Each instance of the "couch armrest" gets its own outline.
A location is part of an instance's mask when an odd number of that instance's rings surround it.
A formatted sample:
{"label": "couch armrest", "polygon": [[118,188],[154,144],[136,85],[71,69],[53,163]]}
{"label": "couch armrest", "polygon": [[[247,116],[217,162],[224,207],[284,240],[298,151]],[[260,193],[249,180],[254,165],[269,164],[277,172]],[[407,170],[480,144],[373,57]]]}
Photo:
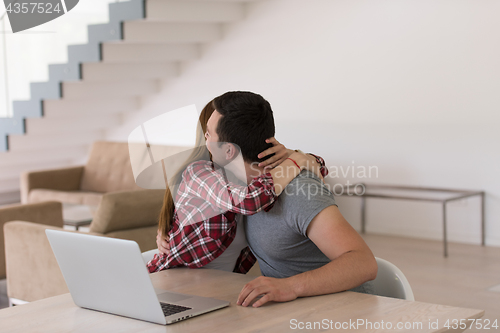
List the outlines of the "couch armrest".
{"label": "couch armrest", "polygon": [[7,293],[10,298],[14,298],[29,302],[49,297],[55,296],[69,292],[52,250],[45,233],[45,229],[64,230],[60,228],[23,221],[12,221],[4,225],[7,274]]}
{"label": "couch armrest", "polygon": [[22,221],[14,221],[4,224],[6,261],[7,273],[7,293],[9,297],[29,302],[49,297],[55,296],[69,292],[45,233],[45,229],[63,229]]}
{"label": "couch armrest", "polygon": [[45,202],[25,205],[11,205],[0,208],[0,279],[5,278],[6,274],[5,263],[4,242],[3,225],[8,222],[18,220],[27,221],[59,227],[63,226],[62,204],[58,202],[49,201]]}
{"label": "couch armrest", "polygon": [[84,169],[84,166],[39,171],[31,172],[25,172],[21,174],[21,203],[28,203],[28,199],[29,193],[32,189],[39,188],[66,191],[75,191],[80,190],[81,181]]}
{"label": "couch armrest", "polygon": [[[90,232],[105,234],[113,232],[153,226],[157,226],[159,216],[163,202],[165,190],[139,190],[112,192],[104,194],[90,227]],[[148,248],[142,250],[150,250]]]}

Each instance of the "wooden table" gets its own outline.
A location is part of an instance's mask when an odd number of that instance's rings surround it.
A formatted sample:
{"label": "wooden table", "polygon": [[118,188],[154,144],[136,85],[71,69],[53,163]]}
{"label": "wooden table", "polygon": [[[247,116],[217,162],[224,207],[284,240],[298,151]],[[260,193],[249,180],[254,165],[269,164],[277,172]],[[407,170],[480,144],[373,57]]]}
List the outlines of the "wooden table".
{"label": "wooden table", "polygon": [[[362,319],[375,325],[381,325],[382,320],[386,328],[389,322],[395,328],[398,322],[406,323],[422,322],[422,329],[391,329],[390,332],[448,332],[443,326],[447,320],[476,319],[483,316],[484,311],[389,298],[350,292],[303,298],[284,303],[270,303],[259,308],[242,307],[235,304],[238,295],[244,284],[256,277],[207,269],[196,269],[178,268],[151,274],[154,287],[225,300],[232,302],[229,307],[173,324],[165,326],[80,308],[74,304],[69,294],[54,297],[11,308],[0,310],[0,326],[2,332],[127,332],[232,332],[282,332],[299,331],[300,323],[317,322],[334,326],[325,330],[335,330],[335,323],[344,323],[355,322]],[[386,332],[388,329],[367,329],[363,326],[356,329],[341,329],[341,331],[368,332]],[[429,328],[429,322],[438,322],[437,328]],[[306,331],[321,331],[318,329]]]}

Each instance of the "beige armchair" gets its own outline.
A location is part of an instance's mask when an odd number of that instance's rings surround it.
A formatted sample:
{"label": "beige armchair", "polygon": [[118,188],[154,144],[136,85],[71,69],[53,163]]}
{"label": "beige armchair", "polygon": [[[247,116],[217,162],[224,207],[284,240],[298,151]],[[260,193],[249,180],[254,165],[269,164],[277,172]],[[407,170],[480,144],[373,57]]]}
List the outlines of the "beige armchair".
{"label": "beige armchair", "polygon": [[15,220],[20,220],[32,222],[49,225],[49,226],[62,227],[63,223],[62,206],[60,202],[45,202],[26,205],[19,205],[19,204],[0,207],[0,279],[6,278],[5,252],[3,227],[5,223]]}
{"label": "beige armchair", "polygon": [[[35,210],[40,207],[47,209],[45,215],[48,220],[31,222],[18,221],[24,219],[16,217],[14,221],[6,223],[3,228],[5,239],[5,251],[7,278],[7,292],[9,299],[28,301],[33,301],[69,292],[67,288],[45,234],[46,228],[61,229],[62,225],[62,208],[60,203],[54,202],[44,202],[36,205],[31,204],[18,207],[30,206]],[[157,220],[162,206],[164,190],[136,190],[108,193],[104,194],[90,227],[90,234],[132,240],[136,241],[143,252],[156,248],[156,240]],[[57,214],[57,219],[52,217]]]}
{"label": "beige armchair", "polygon": [[33,172],[28,172],[21,174],[21,202],[25,204],[46,201],[56,201],[94,206],[98,205],[104,193],[117,191],[141,189],[135,182],[130,161],[128,143],[124,142],[114,142],[98,141],[93,144],[87,165],[58,169]]}

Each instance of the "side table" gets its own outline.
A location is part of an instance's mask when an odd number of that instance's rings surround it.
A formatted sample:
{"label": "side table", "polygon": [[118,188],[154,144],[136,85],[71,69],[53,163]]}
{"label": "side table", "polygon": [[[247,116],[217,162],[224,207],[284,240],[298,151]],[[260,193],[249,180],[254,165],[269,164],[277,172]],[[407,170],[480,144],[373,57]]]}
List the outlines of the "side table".
{"label": "side table", "polygon": [[[439,188],[388,185],[374,184],[358,183],[347,186],[348,190],[346,194],[344,190],[342,195],[357,196],[361,197],[361,233],[364,234],[366,230],[366,198],[376,198],[436,202],[440,203],[442,207],[443,239],[444,257],[448,257],[447,226],[446,203],[474,196],[479,196],[481,201],[481,242],[483,247],[485,244],[485,191],[462,190]],[[353,194],[349,194],[351,189]]]}
{"label": "side table", "polygon": [[90,225],[90,224],[97,209],[97,206],[90,206],[86,205],[74,204],[63,203],[63,217],[64,225],[73,226],[78,231],[80,226]]}

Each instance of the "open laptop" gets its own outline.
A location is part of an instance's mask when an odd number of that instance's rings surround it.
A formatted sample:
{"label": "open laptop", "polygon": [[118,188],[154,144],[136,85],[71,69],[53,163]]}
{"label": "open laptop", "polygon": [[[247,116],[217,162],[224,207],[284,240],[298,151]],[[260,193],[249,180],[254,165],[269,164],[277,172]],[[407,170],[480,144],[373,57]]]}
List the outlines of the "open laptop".
{"label": "open laptop", "polygon": [[154,288],[137,243],[132,241],[47,229],[46,234],[73,299],[76,305],[85,308],[128,317],[165,325],[228,306],[229,302],[215,299],[171,292]]}

